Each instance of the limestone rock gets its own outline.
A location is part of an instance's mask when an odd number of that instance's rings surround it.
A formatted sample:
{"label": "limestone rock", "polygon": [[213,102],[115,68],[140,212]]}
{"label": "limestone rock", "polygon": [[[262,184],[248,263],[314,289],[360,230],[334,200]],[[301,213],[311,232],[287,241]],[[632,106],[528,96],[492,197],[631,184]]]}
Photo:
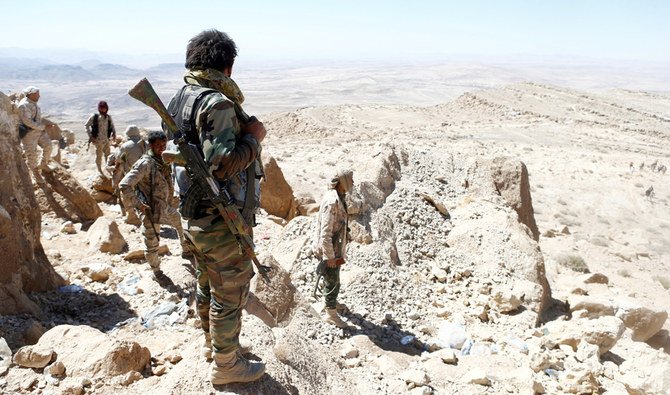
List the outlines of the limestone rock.
{"label": "limestone rock", "polygon": [[611,316],[615,315],[616,307],[613,302],[607,299],[588,296],[580,295],[570,295],[568,298],[569,307],[572,312],[583,310],[587,311],[586,316],[591,319],[597,318],[603,316]]}
{"label": "limestone rock", "polygon": [[588,284],[608,284],[609,280],[607,276],[601,273],[588,273],[590,274],[585,274],[581,276],[580,275],[580,280],[585,283]]}
{"label": "limestone rock", "polygon": [[430,383],[430,379],[424,371],[416,369],[405,370],[401,375],[401,379],[406,383],[417,387],[420,386],[424,386]]}
{"label": "limestone rock", "polygon": [[37,305],[26,296],[24,292],[37,292],[50,290],[64,284],[63,279],[52,268],[40,242],[41,226],[41,212],[35,209],[38,205],[35,195],[33,183],[22,155],[21,145],[16,132],[17,118],[13,105],[7,96],[0,92],[0,162],[4,165],[0,166],[0,236],[0,290],[0,314],[29,313],[39,317],[42,313]]}
{"label": "limestone rock", "polygon": [[598,346],[600,355],[610,350],[616,343],[624,332],[625,327],[622,321],[618,318],[611,316],[604,316],[594,320],[582,319],[567,321],[552,321],[544,326],[548,331],[545,341],[555,345],[564,344],[570,345],[574,351],[582,340]]}
{"label": "limestone rock", "polygon": [[82,271],[92,280],[98,282],[103,282],[107,281],[112,272],[112,267],[105,263],[97,262],[99,263],[93,263],[82,267]]}
{"label": "limestone rock", "polygon": [[4,338],[0,338],[0,376],[4,375],[7,370],[11,364],[12,360],[12,352]]}
{"label": "limestone rock", "polygon": [[42,336],[37,346],[50,345],[58,356],[58,361],[62,362],[70,376],[77,375],[89,377],[122,375],[134,371],[142,371],[151,358],[149,350],[135,342],[117,340],[91,327],[83,326],[60,325],[51,329]]}
{"label": "limestone rock", "polygon": [[625,304],[619,308],[615,316],[621,319],[626,327],[632,330],[632,339],[635,341],[645,341],[654,336],[657,332],[661,330],[668,316],[667,312],[662,310],[655,311],[646,307],[638,306],[631,304]]}
{"label": "limestone rock", "polygon": [[559,383],[561,388],[567,393],[588,394],[597,393],[599,385],[594,373],[586,369],[579,369],[577,370],[567,370],[559,376]]}
{"label": "limestone rock", "polygon": [[116,222],[105,217],[99,217],[89,229],[88,232],[87,239],[89,243],[89,250],[93,252],[97,251],[118,254],[122,252],[126,247],[126,242],[119,230],[118,226]]}
{"label": "limestone rock", "polygon": [[29,345],[21,348],[17,351],[13,358],[14,363],[23,367],[34,368],[43,368],[50,363],[54,354],[53,349],[46,346]]}
{"label": "limestone rock", "polygon": [[493,181],[498,192],[507,201],[505,202],[517,212],[519,221],[528,227],[534,240],[539,240],[539,231],[534,216],[527,166],[522,162],[511,158],[497,157],[492,161],[491,168],[493,177]]}
{"label": "limestone rock", "polygon": [[112,186],[112,182],[111,178],[103,176],[99,174],[94,178],[92,183],[91,188],[96,191],[100,191],[105,192],[109,194],[113,194],[114,190]]}
{"label": "limestone rock", "polygon": [[70,234],[74,234],[77,232],[72,221],[67,221],[65,222],[64,222],[60,229],[60,232],[63,233]]}
{"label": "limestone rock", "polygon": [[74,144],[75,142],[75,133],[68,129],[62,129],[62,135],[65,139],[67,145],[70,146]]}
{"label": "limestone rock", "polygon": [[269,214],[278,216],[289,221],[296,216],[297,207],[291,186],[288,184],[279,166],[274,158],[270,155],[263,151],[262,155],[263,169],[265,176],[261,181],[261,207]]}
{"label": "limestone rock", "polygon": [[509,313],[517,310],[521,306],[522,302],[520,298],[512,290],[506,289],[499,289],[491,293],[492,306],[494,309],[502,313]]}
{"label": "limestone rock", "polygon": [[95,220],[103,215],[102,211],[87,189],[82,186],[70,172],[61,166],[56,165],[54,170],[50,172],[43,172],[43,176],[46,183],[43,187],[36,190],[36,195],[42,212],[53,212],[59,217],[67,219],[75,222],[82,222]]}
{"label": "limestone rock", "polygon": [[59,361],[56,361],[44,369],[45,373],[46,373],[52,376],[59,377],[63,376],[65,374],[66,370],[66,369],[63,363]]}
{"label": "limestone rock", "polygon": [[462,382],[470,384],[476,384],[484,386],[491,386],[491,381],[488,377],[485,370],[477,368],[469,370],[462,378]]}
{"label": "limestone rock", "polygon": [[268,274],[272,283],[267,284],[258,273],[252,280],[251,291],[260,303],[260,307],[270,313],[274,326],[278,323],[286,319],[296,305],[296,290],[291,281],[290,274],[279,265],[272,255],[267,254],[259,257],[261,264],[273,268]]}
{"label": "limestone rock", "polygon": [[[128,261],[141,260],[145,259],[144,254],[144,249],[140,249],[138,250],[134,250],[129,252],[124,256],[124,260]],[[161,244],[158,250],[158,254],[162,256],[170,253],[169,247],[165,244]]]}

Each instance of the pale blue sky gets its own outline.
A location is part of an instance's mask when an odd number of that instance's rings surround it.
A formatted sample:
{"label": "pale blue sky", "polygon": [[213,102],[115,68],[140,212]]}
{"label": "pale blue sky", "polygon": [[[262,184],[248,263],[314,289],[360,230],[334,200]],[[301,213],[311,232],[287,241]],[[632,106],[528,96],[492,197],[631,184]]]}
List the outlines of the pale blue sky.
{"label": "pale blue sky", "polygon": [[230,34],[240,49],[239,60],[362,60],[377,60],[406,62],[448,60],[455,56],[469,55],[485,58],[503,58],[559,56],[567,60],[577,57],[598,60],[617,59],[635,61],[670,61],[670,1],[447,1],[349,1],[212,1],[208,2],[159,0],[75,1],[0,0],[0,25],[5,33],[0,36],[0,47],[81,49],[133,54],[175,54],[175,60],[180,62],[188,39],[203,29],[216,28]]}

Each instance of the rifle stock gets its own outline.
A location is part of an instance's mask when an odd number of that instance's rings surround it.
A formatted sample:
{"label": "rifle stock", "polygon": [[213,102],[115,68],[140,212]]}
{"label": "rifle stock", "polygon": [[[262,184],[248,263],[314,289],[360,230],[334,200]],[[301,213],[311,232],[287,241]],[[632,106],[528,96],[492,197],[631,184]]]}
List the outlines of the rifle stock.
{"label": "rifle stock", "polygon": [[[179,129],[148,80],[144,78],[127,92],[130,96],[155,110],[164,122],[168,130],[170,139],[174,137],[180,153],[186,162],[186,168],[193,183],[198,184],[205,194],[219,211],[230,231],[236,238],[242,252],[252,260],[264,280],[269,284],[270,280],[267,274],[272,268],[261,265],[254,251],[254,244],[247,225],[243,223],[243,219],[237,207],[231,203],[232,199],[224,189],[222,194],[197,148],[187,142],[184,135]],[[253,193],[252,190],[246,193]]]}

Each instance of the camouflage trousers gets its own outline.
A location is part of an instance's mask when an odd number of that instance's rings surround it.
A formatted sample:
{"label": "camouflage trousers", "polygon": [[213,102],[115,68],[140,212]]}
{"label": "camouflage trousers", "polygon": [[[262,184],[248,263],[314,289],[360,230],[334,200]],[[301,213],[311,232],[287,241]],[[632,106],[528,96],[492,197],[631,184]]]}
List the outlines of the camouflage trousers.
{"label": "camouflage trousers", "polygon": [[325,305],[326,308],[335,308],[337,304],[337,298],[339,294],[340,288],[340,264],[334,268],[324,267],[323,275],[324,285],[323,293]]}
{"label": "camouflage trousers", "polygon": [[197,290],[196,298],[199,316],[203,330],[211,335],[213,351],[217,353],[228,353],[236,351],[239,346],[239,337],[241,330],[241,319],[242,311],[248,300],[250,285],[250,281],[254,274],[251,261],[247,256],[242,253],[234,235],[230,233],[224,222],[220,219],[210,224],[211,216],[207,219],[191,220],[186,231],[186,235],[195,247],[193,252],[196,260]]}
{"label": "camouflage trousers", "polygon": [[110,154],[111,150],[110,149],[110,144],[109,140],[98,140],[94,143],[96,150],[96,165],[98,169],[102,172],[102,165],[107,163],[107,158]]}
{"label": "camouflage trousers", "polygon": [[[40,165],[46,165],[50,159],[52,151],[52,146],[51,141],[48,135],[45,131],[31,130],[23,137],[22,142],[28,167],[32,170],[36,169]],[[42,155],[41,160],[39,159],[38,144],[42,149]]]}
{"label": "camouflage trousers", "polygon": [[164,224],[175,228],[182,246],[186,243],[185,239],[180,215],[176,208],[169,206],[161,213],[158,221],[154,220],[153,225],[149,216],[142,213],[140,215],[142,225],[140,229],[143,235],[144,241],[146,247],[145,252],[145,258],[153,270],[159,269],[160,263],[160,259],[158,254],[159,244],[160,225]]}

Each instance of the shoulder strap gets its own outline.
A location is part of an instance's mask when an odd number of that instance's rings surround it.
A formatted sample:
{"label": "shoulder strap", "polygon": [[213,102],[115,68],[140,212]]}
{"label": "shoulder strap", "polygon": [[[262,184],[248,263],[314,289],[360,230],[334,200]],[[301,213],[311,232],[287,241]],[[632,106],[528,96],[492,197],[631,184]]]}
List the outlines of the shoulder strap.
{"label": "shoulder strap", "polygon": [[201,141],[200,137],[197,133],[195,115],[197,109],[207,95],[218,92],[217,90],[200,86],[187,84],[182,87],[172,99],[168,106],[168,111],[175,121],[177,125],[186,135],[187,141],[199,147],[201,146]]}

